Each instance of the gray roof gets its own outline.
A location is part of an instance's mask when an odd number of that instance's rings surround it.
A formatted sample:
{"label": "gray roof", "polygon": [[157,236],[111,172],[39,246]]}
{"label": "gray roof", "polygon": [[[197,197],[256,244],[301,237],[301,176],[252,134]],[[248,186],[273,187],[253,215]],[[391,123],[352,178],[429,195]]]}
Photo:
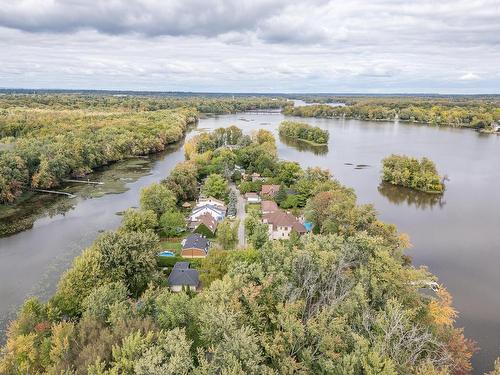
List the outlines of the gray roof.
{"label": "gray roof", "polygon": [[183,246],[183,249],[187,249],[192,248],[200,249],[206,252],[208,251],[208,249],[209,243],[207,239],[201,235],[197,233],[193,233],[187,237],[185,242]]}
{"label": "gray roof", "polygon": [[224,210],[217,206],[209,204],[204,204],[196,207],[192,210],[192,214],[196,213],[205,208],[207,208],[217,212],[221,214],[224,214],[225,212]]}
{"label": "gray roof", "polygon": [[[174,266],[168,278],[168,284],[171,286],[177,285],[188,286],[192,286],[197,287],[199,284],[199,273],[197,270],[189,268],[189,263],[185,262],[177,262]],[[177,267],[178,263],[183,263],[183,264],[187,263],[188,267],[184,269],[183,265]]]}
{"label": "gray roof", "polygon": [[190,263],[188,262],[176,262],[173,268],[174,269],[189,269],[190,265]]}

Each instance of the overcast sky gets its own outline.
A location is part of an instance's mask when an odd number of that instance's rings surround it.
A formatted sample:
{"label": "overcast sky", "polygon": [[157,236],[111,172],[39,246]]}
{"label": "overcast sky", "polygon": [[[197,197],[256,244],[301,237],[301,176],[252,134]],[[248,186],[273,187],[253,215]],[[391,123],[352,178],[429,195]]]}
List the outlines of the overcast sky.
{"label": "overcast sky", "polygon": [[175,91],[246,92],[391,92],[500,93],[500,0],[300,0],[0,0],[0,87],[13,88],[116,89]]}

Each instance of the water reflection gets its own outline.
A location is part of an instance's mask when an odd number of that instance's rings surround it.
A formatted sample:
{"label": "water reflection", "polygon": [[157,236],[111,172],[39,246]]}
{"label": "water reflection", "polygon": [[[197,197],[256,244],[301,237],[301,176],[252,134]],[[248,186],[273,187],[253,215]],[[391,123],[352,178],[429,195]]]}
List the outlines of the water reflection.
{"label": "water reflection", "polygon": [[383,182],[378,186],[378,190],[382,196],[386,197],[391,203],[398,205],[405,204],[414,206],[417,208],[422,210],[436,206],[443,208],[446,203],[442,194],[432,194],[421,192],[404,187],[398,186]]}
{"label": "water reflection", "polygon": [[279,138],[282,143],[295,149],[302,152],[311,152],[317,155],[323,155],[327,154],[329,150],[327,145],[314,145],[304,141],[289,137],[281,135],[279,135]]}

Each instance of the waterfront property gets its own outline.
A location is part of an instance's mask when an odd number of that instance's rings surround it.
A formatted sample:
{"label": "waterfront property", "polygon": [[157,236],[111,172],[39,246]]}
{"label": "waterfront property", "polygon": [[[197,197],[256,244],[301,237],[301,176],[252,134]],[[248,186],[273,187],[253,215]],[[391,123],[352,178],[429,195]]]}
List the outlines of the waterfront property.
{"label": "waterfront property", "polygon": [[218,222],[210,213],[206,213],[198,217],[197,221],[191,223],[191,226],[195,233],[198,233],[207,237],[213,237],[217,229]]}
{"label": "waterfront property", "polygon": [[265,181],[265,178],[263,177],[258,173],[253,173],[251,176],[251,178],[252,182],[261,181]]}
{"label": "waterfront property", "polygon": [[205,237],[198,233],[191,234],[185,239],[182,242],[181,256],[185,258],[203,258],[207,256],[209,251],[209,241]]}
{"label": "waterfront property", "polygon": [[287,212],[280,210],[263,215],[262,220],[263,223],[268,224],[268,228],[269,238],[273,240],[282,239],[289,239],[290,235],[292,231],[296,231],[300,235],[306,233],[307,231],[303,224],[293,215]]}
{"label": "waterfront property", "polygon": [[211,197],[200,197],[198,200],[196,207],[204,206],[205,205],[209,205],[213,206],[218,207],[223,210],[226,210],[226,206],[224,202],[221,200]]}
{"label": "waterfront property", "polygon": [[217,221],[223,220],[225,216],[226,212],[225,208],[223,209],[218,206],[207,204],[203,204],[205,205],[198,206],[194,208],[189,217],[189,222],[197,222],[200,217],[206,214],[210,214]]}
{"label": "waterfront property", "polygon": [[198,288],[200,283],[199,278],[199,273],[196,269],[191,269],[189,262],[177,262],[174,266],[168,278],[168,284],[172,292],[180,292],[184,289],[188,289],[195,292]]}
{"label": "waterfront property", "polygon": [[275,201],[265,200],[261,202],[261,210],[263,215],[273,213],[279,210],[278,206]]}
{"label": "waterfront property", "polygon": [[280,189],[280,185],[262,185],[260,195],[262,196],[260,197],[269,196],[274,196],[277,194]]}

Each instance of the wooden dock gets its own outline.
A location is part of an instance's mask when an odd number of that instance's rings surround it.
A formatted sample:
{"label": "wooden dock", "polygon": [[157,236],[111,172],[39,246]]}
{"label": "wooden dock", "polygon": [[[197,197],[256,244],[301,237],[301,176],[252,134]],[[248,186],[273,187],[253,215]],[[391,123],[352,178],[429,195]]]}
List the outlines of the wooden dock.
{"label": "wooden dock", "polygon": [[64,179],[61,181],[68,183],[79,183],[95,185],[104,185],[104,183],[102,182],[86,180],[68,179]]}
{"label": "wooden dock", "polygon": [[62,195],[66,196],[70,198],[75,198],[76,196],[76,195],[66,192],[56,191],[52,190],[38,189],[31,188],[30,190],[35,192],[46,193],[51,194]]}

